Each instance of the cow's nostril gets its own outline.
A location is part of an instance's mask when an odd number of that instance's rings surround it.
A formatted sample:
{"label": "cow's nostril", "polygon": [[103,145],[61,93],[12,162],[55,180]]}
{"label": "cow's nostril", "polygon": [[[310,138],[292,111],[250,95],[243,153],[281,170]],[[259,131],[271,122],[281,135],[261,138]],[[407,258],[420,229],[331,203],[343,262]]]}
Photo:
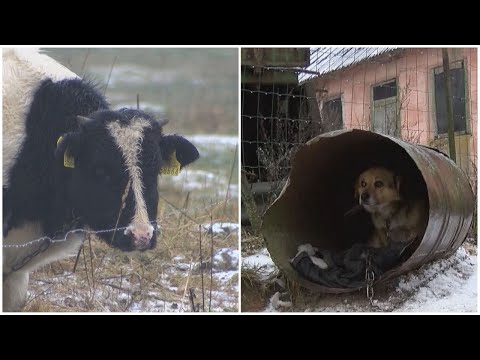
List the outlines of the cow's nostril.
{"label": "cow's nostril", "polygon": [[141,239],[134,238],[133,243],[135,248],[139,250],[143,250],[148,248],[150,244],[150,239],[146,238],[139,238]]}
{"label": "cow's nostril", "polygon": [[132,243],[135,249],[142,250],[149,248],[154,232],[154,228],[150,225],[145,226],[139,225],[131,225],[125,230],[125,234],[132,238]]}
{"label": "cow's nostril", "polygon": [[365,201],[369,199],[369,194],[367,193],[363,193],[361,196],[362,201]]}

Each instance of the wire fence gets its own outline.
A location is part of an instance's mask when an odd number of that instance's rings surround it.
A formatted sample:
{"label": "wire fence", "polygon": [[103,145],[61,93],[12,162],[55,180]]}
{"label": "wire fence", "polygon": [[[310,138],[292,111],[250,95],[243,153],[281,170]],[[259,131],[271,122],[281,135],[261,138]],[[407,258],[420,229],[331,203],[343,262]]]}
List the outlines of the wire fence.
{"label": "wire fence", "polygon": [[[258,203],[268,205],[278,193],[291,167],[290,161],[299,146],[318,134],[341,129],[363,129],[396,137],[414,144],[426,145],[449,153],[447,116],[442,48],[298,48],[294,49],[242,49],[241,119],[242,123],[242,171],[251,185]],[[477,178],[477,48],[455,48],[448,51],[457,163],[468,176],[476,193]]]}
{"label": "wire fence", "polygon": [[[108,229],[96,230],[85,228],[79,228],[66,231],[67,232],[60,230],[55,233],[61,233],[62,237],[58,238],[45,236],[30,240],[24,243],[16,244],[4,244],[1,246],[5,249],[12,248],[25,248],[44,241],[48,241],[52,244],[57,243],[66,242],[71,235],[76,233],[95,234],[95,235],[112,232],[126,230],[128,226],[126,227],[119,227]],[[166,217],[179,215],[184,217],[199,226],[203,232],[208,233],[212,231],[211,228],[212,225],[208,226],[209,224],[200,222],[188,214],[187,211],[202,210],[207,211],[207,207],[211,209],[220,205],[225,205],[226,201],[219,201],[214,203],[212,202],[207,206],[186,209],[175,206],[174,204],[164,197],[160,196],[162,200],[172,207],[173,211],[168,214],[163,214],[162,219]],[[154,232],[161,233],[161,227],[160,220],[154,220],[149,222],[151,225],[156,224],[157,228]],[[224,219],[213,220],[214,224],[218,222],[221,224],[229,222]]]}

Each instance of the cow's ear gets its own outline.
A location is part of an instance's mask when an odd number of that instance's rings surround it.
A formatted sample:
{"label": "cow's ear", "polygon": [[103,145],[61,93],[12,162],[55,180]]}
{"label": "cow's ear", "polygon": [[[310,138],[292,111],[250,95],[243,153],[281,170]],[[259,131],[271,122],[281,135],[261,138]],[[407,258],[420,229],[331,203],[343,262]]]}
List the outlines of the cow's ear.
{"label": "cow's ear", "polygon": [[63,166],[69,168],[75,168],[75,157],[77,152],[75,146],[75,142],[76,134],[72,133],[67,133],[59,137],[57,141],[57,146],[55,152],[55,158],[58,159],[63,158]]}
{"label": "cow's ear", "polygon": [[[189,164],[193,162],[199,158],[199,153],[196,147],[189,141],[182,136],[174,135],[163,135],[160,141],[160,150],[167,167],[171,167],[178,162],[180,169]],[[164,167],[162,167],[162,173],[166,173]]]}

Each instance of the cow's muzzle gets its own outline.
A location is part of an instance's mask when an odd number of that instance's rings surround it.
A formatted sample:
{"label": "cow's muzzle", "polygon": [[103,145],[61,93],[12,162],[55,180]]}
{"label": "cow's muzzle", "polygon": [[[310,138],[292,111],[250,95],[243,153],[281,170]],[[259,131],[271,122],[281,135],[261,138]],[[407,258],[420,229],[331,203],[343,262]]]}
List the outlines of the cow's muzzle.
{"label": "cow's muzzle", "polygon": [[155,237],[155,227],[150,224],[131,224],[125,230],[124,234],[131,237],[132,241],[132,245],[135,250],[146,250],[151,248],[151,242],[154,235]]}

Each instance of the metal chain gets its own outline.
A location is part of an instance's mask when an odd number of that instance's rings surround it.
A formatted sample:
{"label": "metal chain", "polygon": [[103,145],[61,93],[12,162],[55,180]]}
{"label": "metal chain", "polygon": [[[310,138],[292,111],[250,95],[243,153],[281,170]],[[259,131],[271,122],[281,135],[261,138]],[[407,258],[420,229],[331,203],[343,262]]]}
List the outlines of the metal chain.
{"label": "metal chain", "polygon": [[387,219],[385,222],[386,226],[386,230],[387,244],[389,244],[391,240],[390,236],[391,236],[390,228],[391,224],[391,219]]}
{"label": "metal chain", "polygon": [[366,261],[365,277],[366,287],[366,295],[369,301],[371,306],[373,306],[373,302],[374,292],[373,286],[375,279],[375,274],[373,270],[372,269],[371,260],[372,256],[370,252],[370,251],[367,252]]}
{"label": "metal chain", "polygon": [[[376,306],[375,306],[373,302],[374,294],[374,290],[373,286],[375,281],[375,273],[372,267],[372,254],[370,250],[367,250],[366,263],[365,273],[366,293],[367,298],[368,298],[371,309],[381,310]],[[389,218],[386,221],[386,231],[387,243],[389,243],[391,239],[390,238],[391,233],[390,232],[390,227],[391,223]]]}
{"label": "metal chain", "polygon": [[[26,265],[35,257],[40,254],[44,252],[52,245],[55,240],[45,237],[40,240],[40,244],[38,248],[34,251],[15,263],[12,267],[12,271],[18,271]],[[59,230],[54,233],[53,238],[68,231],[68,230],[74,227],[80,220],[80,218],[73,216],[74,217],[72,221],[64,226],[62,230]],[[72,210],[72,215],[74,215],[73,212]]]}
{"label": "metal chain", "polygon": [[37,249],[30,254],[26,256],[22,259],[12,266],[12,271],[17,271],[24,267],[27,264],[35,257],[40,254],[44,252],[51,246],[52,242],[50,239],[45,239],[45,241],[39,245],[38,249]]}
{"label": "metal chain", "polygon": [[[375,279],[375,274],[372,268],[372,255],[369,249],[367,252],[366,261],[365,279],[366,287],[366,294],[370,304],[370,308],[377,311],[385,311],[378,306],[373,304],[374,292],[373,287]],[[419,289],[427,284],[438,276],[438,275],[443,274],[448,270],[459,264],[459,263],[467,258],[466,256],[459,260],[453,261],[453,262],[443,269],[442,269],[415,286],[414,288],[410,290],[410,296],[408,296],[395,303],[388,311],[391,312],[396,310],[413,296]],[[390,241],[390,222],[388,219],[386,222],[386,228],[387,240]]]}

